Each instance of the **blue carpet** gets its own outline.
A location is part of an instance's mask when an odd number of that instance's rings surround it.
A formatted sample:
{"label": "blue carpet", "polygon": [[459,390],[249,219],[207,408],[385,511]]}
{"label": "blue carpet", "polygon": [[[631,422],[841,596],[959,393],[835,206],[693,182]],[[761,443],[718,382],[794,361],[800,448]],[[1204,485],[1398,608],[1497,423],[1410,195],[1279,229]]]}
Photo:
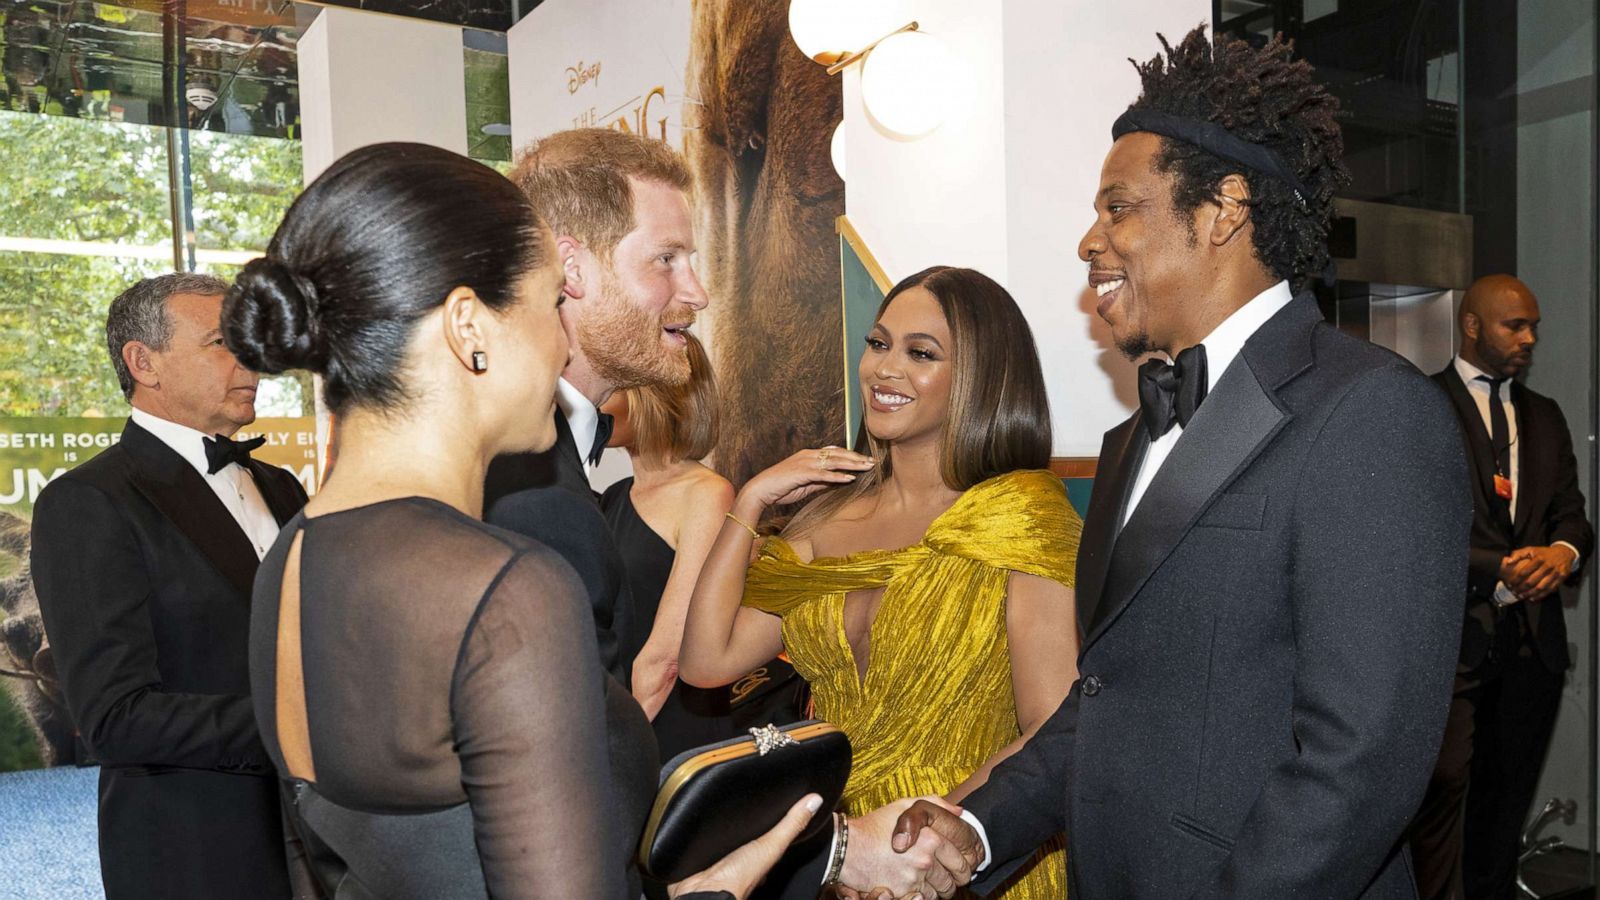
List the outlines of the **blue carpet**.
{"label": "blue carpet", "polygon": [[82,900],[104,897],[100,882],[96,827],[98,768],[60,768],[0,774],[0,871],[0,900]]}

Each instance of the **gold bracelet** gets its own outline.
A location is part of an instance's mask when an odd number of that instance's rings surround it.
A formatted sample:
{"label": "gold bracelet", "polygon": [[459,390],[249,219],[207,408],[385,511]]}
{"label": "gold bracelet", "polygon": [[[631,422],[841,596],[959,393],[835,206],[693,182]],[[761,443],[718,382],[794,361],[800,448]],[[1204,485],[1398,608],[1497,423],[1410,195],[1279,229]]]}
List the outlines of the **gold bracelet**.
{"label": "gold bracelet", "polygon": [[754,540],[760,540],[760,535],[755,528],[730,512],[724,514],[726,518],[736,523],[748,531]]}

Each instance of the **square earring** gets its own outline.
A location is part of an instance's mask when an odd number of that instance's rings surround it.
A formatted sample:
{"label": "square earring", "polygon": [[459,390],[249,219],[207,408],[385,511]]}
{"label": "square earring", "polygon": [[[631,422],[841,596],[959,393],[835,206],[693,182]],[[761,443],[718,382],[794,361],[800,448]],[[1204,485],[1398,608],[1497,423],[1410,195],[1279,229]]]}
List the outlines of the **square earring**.
{"label": "square earring", "polygon": [[471,355],[471,362],[472,370],[476,372],[483,372],[487,371],[488,365],[487,355],[485,351],[473,351]]}

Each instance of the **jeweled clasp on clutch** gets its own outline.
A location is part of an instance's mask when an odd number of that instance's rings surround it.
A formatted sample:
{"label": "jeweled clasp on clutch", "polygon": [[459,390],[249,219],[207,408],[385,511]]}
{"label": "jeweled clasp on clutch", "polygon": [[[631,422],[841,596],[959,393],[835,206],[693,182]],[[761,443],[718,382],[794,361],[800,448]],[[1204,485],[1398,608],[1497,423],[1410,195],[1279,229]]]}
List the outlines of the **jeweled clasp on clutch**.
{"label": "jeweled clasp on clutch", "polygon": [[769,724],[764,726],[749,728],[748,731],[754,739],[759,756],[764,756],[774,749],[785,746],[798,745],[797,741],[774,725]]}

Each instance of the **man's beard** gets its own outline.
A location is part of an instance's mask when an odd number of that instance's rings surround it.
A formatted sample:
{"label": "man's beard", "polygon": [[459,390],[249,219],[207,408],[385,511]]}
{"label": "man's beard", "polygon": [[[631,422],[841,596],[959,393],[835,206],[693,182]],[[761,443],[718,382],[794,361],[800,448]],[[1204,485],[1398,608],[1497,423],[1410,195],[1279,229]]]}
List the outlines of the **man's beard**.
{"label": "man's beard", "polygon": [[1147,333],[1141,331],[1116,340],[1116,345],[1119,351],[1130,361],[1137,361],[1142,357],[1154,352],[1158,349],[1152,343]]}
{"label": "man's beard", "polygon": [[1515,374],[1521,374],[1532,362],[1531,354],[1527,363],[1518,362],[1514,367],[1510,361],[1512,357],[1518,355],[1516,351],[1503,353],[1489,341],[1480,337],[1475,343],[1479,359],[1488,366],[1490,375],[1497,377],[1514,377],[1507,370],[1511,368],[1515,368]]}
{"label": "man's beard", "polygon": [[657,385],[680,386],[687,382],[690,373],[686,351],[665,346],[662,339],[664,317],[672,316],[671,321],[693,321],[692,311],[670,306],[659,316],[647,312],[606,272],[601,277],[602,306],[588,310],[575,326],[579,343],[595,372],[615,390]]}

